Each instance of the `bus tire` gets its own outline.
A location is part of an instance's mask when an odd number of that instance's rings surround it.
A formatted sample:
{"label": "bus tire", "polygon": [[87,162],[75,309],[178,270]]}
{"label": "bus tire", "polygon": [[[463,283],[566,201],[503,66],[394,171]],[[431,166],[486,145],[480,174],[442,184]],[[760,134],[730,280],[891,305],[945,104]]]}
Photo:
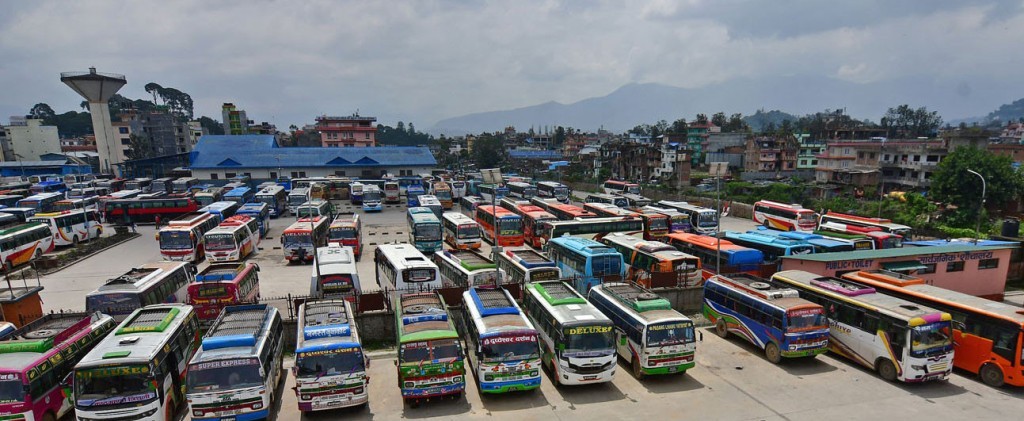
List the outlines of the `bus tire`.
{"label": "bus tire", "polygon": [[1003,386],[1004,382],[1004,376],[1000,368],[996,364],[986,363],[981,368],[979,372],[981,379],[986,385],[997,388]]}
{"label": "bus tire", "polygon": [[[33,256],[34,259],[39,259],[41,256],[42,258],[43,253],[42,249],[38,248],[36,248],[36,249]],[[13,264],[12,267],[13,269]]]}
{"label": "bus tire", "polygon": [[894,365],[892,362],[886,359],[881,359],[877,364],[877,371],[882,379],[886,380],[891,382],[897,379],[898,374]]}
{"label": "bus tire", "polygon": [[633,374],[636,379],[641,380],[644,378],[644,375],[641,364],[638,357],[634,356],[632,360],[632,368]]}
{"label": "bus tire", "polygon": [[72,247],[77,247],[79,244],[79,240],[77,236],[77,235],[72,237]]}
{"label": "bus tire", "polygon": [[766,358],[768,361],[774,364],[779,364],[782,359],[781,353],[778,345],[773,342],[768,342],[766,345],[764,350]]}
{"label": "bus tire", "polygon": [[722,338],[728,338],[728,332],[726,323],[723,318],[719,318],[719,319],[716,323],[715,327],[715,331],[718,336]]}
{"label": "bus tire", "polygon": [[41,418],[42,421],[55,421],[55,417],[53,413],[51,412],[46,412]]}

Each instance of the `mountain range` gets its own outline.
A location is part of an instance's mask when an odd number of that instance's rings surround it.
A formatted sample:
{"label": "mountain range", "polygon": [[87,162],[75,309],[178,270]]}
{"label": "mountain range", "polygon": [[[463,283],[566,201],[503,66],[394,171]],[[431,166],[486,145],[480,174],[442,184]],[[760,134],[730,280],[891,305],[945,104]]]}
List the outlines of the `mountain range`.
{"label": "mountain range", "polygon": [[565,126],[593,132],[600,128],[614,132],[624,132],[640,124],[651,124],[663,119],[670,122],[682,117],[691,122],[698,113],[710,115],[716,112],[752,114],[757,110],[781,110],[794,115],[803,115],[829,109],[843,109],[855,119],[878,121],[888,108],[903,104],[935,110],[947,120],[983,115],[999,106],[1021,96],[1021,87],[1000,81],[988,80],[959,81],[922,78],[905,78],[861,84],[832,78],[813,76],[786,76],[755,79],[739,79],[699,88],[685,88],[653,83],[630,83],[604,96],[588,98],[569,104],[550,102],[521,108],[474,113],[440,120],[428,131],[433,134],[455,135],[499,131],[510,125],[522,131],[532,128]]}

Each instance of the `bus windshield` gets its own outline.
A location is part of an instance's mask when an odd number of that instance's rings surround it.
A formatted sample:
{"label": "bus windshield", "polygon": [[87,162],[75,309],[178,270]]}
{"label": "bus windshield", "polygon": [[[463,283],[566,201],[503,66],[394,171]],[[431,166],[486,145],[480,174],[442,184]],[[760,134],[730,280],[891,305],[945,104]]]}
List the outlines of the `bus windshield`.
{"label": "bus windshield", "polygon": [[669,227],[667,218],[651,218],[649,224],[649,228],[651,231],[658,230],[668,230]]}
{"label": "bus windshield", "polygon": [[924,357],[936,354],[942,354],[949,351],[952,345],[951,336],[951,323],[947,321],[918,326],[911,329],[911,355],[915,357]]}
{"label": "bus windshield", "polygon": [[160,233],[160,248],[163,249],[168,250],[175,249],[173,250],[189,249],[193,247],[190,232],[186,231],[164,231]]}
{"label": "bus windshield", "polygon": [[97,311],[110,315],[119,314],[127,314],[138,308],[142,307],[139,295],[131,293],[107,293],[102,295],[91,295],[87,297],[86,307],[90,312]]}
{"label": "bus windshield", "polygon": [[0,403],[8,403],[25,402],[25,388],[19,375],[14,373],[3,373],[2,375],[6,380],[0,381]]}
{"label": "bus windshield", "polygon": [[414,237],[416,241],[433,241],[440,240],[441,236],[441,229],[439,224],[419,224],[415,226],[415,233]]}
{"label": "bus windshield", "polygon": [[694,336],[693,325],[689,322],[667,322],[669,323],[654,324],[647,327],[647,347],[656,347],[677,345],[694,342]]}
{"label": "bus windshield", "polygon": [[443,191],[437,191],[436,190],[435,195],[438,199],[443,201],[447,201],[452,199],[451,192],[446,190]]}
{"label": "bus windshield", "polygon": [[714,212],[701,212],[698,216],[698,223],[700,227],[708,228],[709,227],[716,227],[718,222],[717,218],[717,214]]}
{"label": "bus windshield", "polygon": [[298,370],[297,377],[302,378],[314,378],[354,373],[355,372],[364,371],[364,362],[361,351],[357,348],[347,348],[339,350],[329,351],[329,353],[312,356],[299,356],[295,364]]}
{"label": "bus windshield", "polygon": [[220,250],[230,250],[235,248],[234,234],[226,233],[224,234],[210,234],[205,237],[205,246],[207,250],[215,251]]}
{"label": "bus windshield", "polygon": [[557,197],[567,197],[568,195],[568,188],[566,187],[558,187],[554,188],[553,194]]}
{"label": "bus windshield", "polygon": [[482,362],[497,362],[514,361],[528,359],[534,359],[539,357],[539,350],[536,335],[532,334],[525,334],[513,336],[501,336],[485,338],[482,340],[481,353]]}
{"label": "bus windshield", "polygon": [[320,216],[319,208],[315,207],[301,207],[297,209],[296,214],[298,218]]}
{"label": "bus windshield", "polygon": [[461,356],[461,349],[456,339],[445,339],[441,340],[427,341],[407,343],[402,345],[399,352],[399,359],[401,363],[414,363],[424,361],[447,359],[455,359]]}
{"label": "bus windshield", "polygon": [[290,233],[284,235],[284,246],[303,246],[312,247],[312,238],[310,234],[306,233]]}
{"label": "bus windshield", "polygon": [[290,205],[297,206],[302,204],[306,202],[306,197],[303,195],[293,195],[288,197],[288,204]]}
{"label": "bus windshield", "polygon": [[275,196],[269,195],[258,195],[257,197],[256,195],[256,200],[262,203],[265,203],[272,207],[277,203],[277,200]]}
{"label": "bus windshield", "polygon": [[814,329],[824,329],[828,327],[828,323],[824,315],[823,309],[814,308],[812,309],[802,309],[790,311],[787,315],[787,332],[795,332]]}
{"label": "bus windshield", "polygon": [[458,227],[458,239],[475,239],[480,237],[480,231],[478,226],[474,224],[475,225],[463,225]]}
{"label": "bus windshield", "polygon": [[637,185],[629,185],[627,188],[627,193],[639,195],[640,193],[640,187]]}
{"label": "bus windshield", "polygon": [[886,249],[895,248],[902,248],[902,239],[898,236],[893,236],[886,238],[882,242],[882,248]]}
{"label": "bus windshield", "polygon": [[516,235],[522,233],[522,224],[521,219],[517,218],[500,218],[498,224],[499,230],[501,235]]}
{"label": "bus windshield", "polygon": [[568,357],[594,357],[613,354],[614,334],[612,326],[600,326],[581,326],[566,328],[563,331],[564,348],[562,355]]}
{"label": "bus windshield", "polygon": [[596,256],[592,258],[592,266],[591,268],[594,276],[615,275],[621,274],[620,257],[612,255],[608,255],[604,256]]}
{"label": "bus windshield", "polygon": [[321,283],[323,294],[342,293],[350,292],[353,288],[353,280],[351,275],[343,275],[334,274],[330,275],[323,275],[321,278]]}
{"label": "bus windshield", "polygon": [[76,371],[74,386],[76,390],[76,405],[83,407],[108,406],[113,405],[132,406],[139,405],[157,398],[155,384],[148,365],[127,365],[115,367],[109,367]]}
{"label": "bus windshield", "polygon": [[817,224],[817,218],[815,212],[803,212],[798,214],[797,218],[798,224],[802,225],[807,224]]}
{"label": "bus windshield", "polygon": [[381,200],[381,196],[379,192],[380,191],[375,190],[373,191],[368,191],[364,192],[363,199],[365,201],[379,201]]}
{"label": "bus windshield", "polygon": [[345,239],[355,239],[357,233],[355,228],[349,227],[342,227],[338,228],[330,228],[330,239],[334,240]]}
{"label": "bus windshield", "polygon": [[189,368],[187,379],[188,393],[203,393],[259,386],[263,384],[263,377],[260,372],[261,367],[257,359],[244,359],[238,359],[215,361],[193,364]]}

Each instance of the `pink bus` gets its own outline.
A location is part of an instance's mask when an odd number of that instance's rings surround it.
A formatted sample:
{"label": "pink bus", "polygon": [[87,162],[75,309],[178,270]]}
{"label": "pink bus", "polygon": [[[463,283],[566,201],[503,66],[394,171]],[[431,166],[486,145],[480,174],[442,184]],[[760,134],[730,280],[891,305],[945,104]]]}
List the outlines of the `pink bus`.
{"label": "pink bus", "polygon": [[0,341],[0,412],[2,419],[43,420],[54,420],[59,419],[74,409],[62,391],[62,381],[72,372],[75,365],[96,344],[117,325],[111,317],[97,312],[92,314],[78,313],[48,314],[3,337]]}

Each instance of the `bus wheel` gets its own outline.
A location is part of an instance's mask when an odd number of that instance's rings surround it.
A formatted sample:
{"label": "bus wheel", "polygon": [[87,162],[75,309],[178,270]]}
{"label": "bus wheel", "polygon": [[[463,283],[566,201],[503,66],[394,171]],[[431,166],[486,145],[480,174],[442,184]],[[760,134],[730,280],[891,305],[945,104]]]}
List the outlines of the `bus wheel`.
{"label": "bus wheel", "polygon": [[887,381],[895,381],[897,377],[897,372],[895,367],[891,361],[887,360],[881,360],[878,364],[877,370],[881,378]]}
{"label": "bus wheel", "polygon": [[[41,249],[37,248],[34,253],[34,259],[38,259],[43,255],[43,251]],[[11,268],[13,269],[13,263]]]}
{"label": "bus wheel", "polygon": [[72,241],[72,247],[77,247],[79,244],[79,240],[77,236],[73,236]]}
{"label": "bus wheel", "polygon": [[765,355],[767,360],[773,364],[777,364],[781,362],[782,357],[778,345],[773,342],[769,342],[765,347]]}
{"label": "bus wheel", "polygon": [[1004,378],[1003,374],[997,365],[989,363],[982,366],[982,367],[979,373],[981,378],[984,383],[992,387],[996,387],[997,388],[1003,386],[1004,382]]}
{"label": "bus wheel", "polygon": [[728,332],[725,320],[721,318],[716,322],[715,329],[716,334],[722,338],[727,338]]}
{"label": "bus wheel", "polygon": [[632,363],[632,369],[634,377],[641,381],[644,377],[644,375],[641,364],[638,358],[634,356]]}
{"label": "bus wheel", "polygon": [[43,421],[55,421],[55,418],[53,414],[54,413],[48,412],[46,413],[45,413],[41,419]]}

